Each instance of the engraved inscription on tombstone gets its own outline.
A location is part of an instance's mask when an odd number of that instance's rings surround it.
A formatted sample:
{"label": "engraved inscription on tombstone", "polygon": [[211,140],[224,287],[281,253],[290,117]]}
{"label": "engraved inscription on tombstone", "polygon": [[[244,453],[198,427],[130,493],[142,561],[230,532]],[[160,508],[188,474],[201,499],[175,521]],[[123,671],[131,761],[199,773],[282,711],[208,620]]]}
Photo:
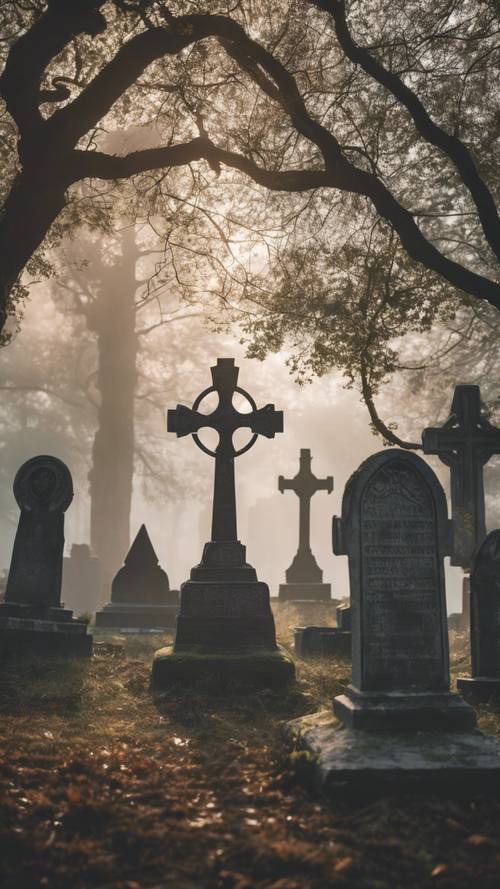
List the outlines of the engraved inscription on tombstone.
{"label": "engraved inscription on tombstone", "polygon": [[335,711],[350,724],[369,728],[391,721],[424,724],[429,714],[455,725],[470,724],[474,714],[457,695],[450,695],[443,557],[450,552],[451,532],[444,493],[432,470],[416,455],[397,450],[390,450],[371,456],[349,480],[344,495],[341,519],[334,519],[334,552],[349,555],[352,615],[352,684],[346,694],[335,700]]}

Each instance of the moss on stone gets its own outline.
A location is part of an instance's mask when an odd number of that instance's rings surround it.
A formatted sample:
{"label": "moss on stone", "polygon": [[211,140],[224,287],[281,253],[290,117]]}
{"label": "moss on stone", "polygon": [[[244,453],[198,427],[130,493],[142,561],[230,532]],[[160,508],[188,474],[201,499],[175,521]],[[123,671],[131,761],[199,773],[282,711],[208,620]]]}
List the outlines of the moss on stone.
{"label": "moss on stone", "polygon": [[295,663],[282,648],[271,651],[252,649],[241,651],[226,651],[216,652],[193,646],[186,650],[174,651],[172,647],[165,647],[155,653],[152,667],[151,686],[154,691],[179,683],[190,683],[204,681],[211,678],[220,686],[239,684],[255,687],[273,687],[286,685],[295,678]]}

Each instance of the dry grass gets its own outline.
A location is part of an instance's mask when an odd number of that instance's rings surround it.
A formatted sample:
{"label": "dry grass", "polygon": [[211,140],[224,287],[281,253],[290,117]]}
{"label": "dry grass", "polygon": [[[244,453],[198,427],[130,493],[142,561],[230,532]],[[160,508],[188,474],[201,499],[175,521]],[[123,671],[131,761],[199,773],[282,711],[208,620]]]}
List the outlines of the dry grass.
{"label": "dry grass", "polygon": [[[298,664],[298,684],[286,693],[233,691],[222,695],[208,680],[193,689],[171,689],[160,705],[153,702],[148,689],[151,653],[161,640],[130,637],[101,652],[88,664],[47,664],[3,674],[0,680],[1,729],[0,816],[1,885],[7,889],[103,887],[110,888],[174,887],[180,889],[326,889],[333,886],[366,889],[496,887],[500,886],[500,802],[481,798],[460,802],[432,797],[417,799],[391,797],[367,804],[326,803],[297,780],[296,762],[290,761],[281,730],[284,721],[329,703],[348,678],[346,664]],[[452,639],[453,673],[466,672],[466,640]],[[481,710],[481,726],[500,735],[499,712],[487,706]]]}

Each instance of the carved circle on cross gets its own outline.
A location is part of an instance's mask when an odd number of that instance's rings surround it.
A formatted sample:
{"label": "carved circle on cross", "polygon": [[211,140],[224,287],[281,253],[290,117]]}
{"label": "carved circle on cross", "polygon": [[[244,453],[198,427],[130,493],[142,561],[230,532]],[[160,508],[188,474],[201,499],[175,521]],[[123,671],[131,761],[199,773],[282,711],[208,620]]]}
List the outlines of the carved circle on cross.
{"label": "carved circle on cross", "polygon": [[[211,386],[202,391],[197,397],[191,410],[196,411],[203,399],[213,392],[217,392],[216,386]],[[209,448],[201,441],[197,433],[192,433],[192,438],[201,450],[210,456],[217,457],[216,451]],[[255,443],[258,437],[258,433],[253,433],[249,441],[241,448],[235,451],[233,456],[238,457],[250,449]],[[243,396],[250,404],[253,412],[257,410],[257,406],[254,400],[250,394],[240,387],[236,386],[233,391]]]}
{"label": "carved circle on cross", "polygon": [[13,488],[15,498],[20,508],[30,511],[47,510],[51,512],[66,511],[73,499],[73,487],[71,474],[65,463],[57,458],[50,455],[39,455],[28,460],[21,466],[16,475]]}

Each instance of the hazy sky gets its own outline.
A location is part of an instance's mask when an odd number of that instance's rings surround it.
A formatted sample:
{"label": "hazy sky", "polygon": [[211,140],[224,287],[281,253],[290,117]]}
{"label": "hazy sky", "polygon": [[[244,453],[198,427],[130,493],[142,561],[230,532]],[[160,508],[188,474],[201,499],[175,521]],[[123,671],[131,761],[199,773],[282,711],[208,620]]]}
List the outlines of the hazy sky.
{"label": "hazy sky", "polygon": [[[298,499],[293,492],[279,493],[277,486],[278,475],[294,476],[298,470],[300,448],[311,448],[313,460],[312,467],[316,476],[334,475],[334,493],[318,492],[312,500],[312,549],[324,574],[324,581],[332,583],[334,597],[348,596],[347,558],[333,556],[331,545],[332,515],[340,514],[343,489],[349,476],[367,456],[381,449],[381,441],[371,433],[366,410],[357,391],[344,389],[341,375],[332,374],[300,388],[290,376],[282,353],[261,362],[247,360],[236,337],[214,335],[208,337],[206,359],[187,377],[181,375],[177,391],[165,408],[174,407],[177,400],[190,406],[201,390],[210,385],[210,367],[218,357],[234,357],[240,368],[239,385],[248,390],[260,407],[269,401],[284,412],[284,432],[273,439],[260,438],[250,451],[237,460],[236,468],[239,539],[247,546],[247,557],[257,570],[259,579],[267,582],[274,596],[296,551],[298,538]],[[204,542],[209,539],[214,461],[197,449],[191,438],[178,439],[166,431],[165,415],[158,414],[155,420],[155,435],[164,440],[164,448],[175,473],[192,473],[192,487],[198,494],[178,502],[149,503],[145,501],[141,486],[136,484],[131,519],[131,539],[141,524],[145,521],[162,566],[169,575],[171,586],[178,587],[199,560]],[[66,545],[68,553],[72,543],[88,542],[89,536],[89,502],[85,482],[75,486],[75,498],[66,515]],[[42,309],[41,301],[33,300],[28,306],[23,326],[13,349],[30,352]],[[447,569],[449,611],[460,608],[461,570]],[[2,521],[1,557],[3,565],[8,566],[15,530],[14,524]],[[61,442],[47,418],[48,428],[36,430],[48,451],[61,457]],[[19,442],[19,454],[31,457],[29,439]],[[446,470],[438,461],[430,459],[442,479],[446,483]],[[2,495],[2,503],[12,506],[11,488]],[[47,334],[56,338],[62,334],[56,323]]]}

